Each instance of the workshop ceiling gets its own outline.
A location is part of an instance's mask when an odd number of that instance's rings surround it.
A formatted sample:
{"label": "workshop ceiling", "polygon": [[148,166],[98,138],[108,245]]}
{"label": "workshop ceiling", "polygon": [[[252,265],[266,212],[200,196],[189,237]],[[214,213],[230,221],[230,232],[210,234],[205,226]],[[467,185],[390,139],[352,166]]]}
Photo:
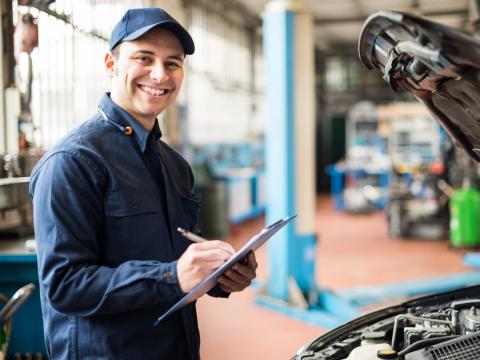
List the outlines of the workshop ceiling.
{"label": "workshop ceiling", "polygon": [[[307,3],[315,18],[316,43],[319,48],[325,49],[341,45],[351,46],[356,43],[362,26],[366,18],[371,14],[379,10],[390,10],[406,12],[423,16],[446,25],[460,29],[467,30],[469,26],[469,0],[308,0]],[[253,12],[261,15],[264,10],[268,0],[241,0]]]}

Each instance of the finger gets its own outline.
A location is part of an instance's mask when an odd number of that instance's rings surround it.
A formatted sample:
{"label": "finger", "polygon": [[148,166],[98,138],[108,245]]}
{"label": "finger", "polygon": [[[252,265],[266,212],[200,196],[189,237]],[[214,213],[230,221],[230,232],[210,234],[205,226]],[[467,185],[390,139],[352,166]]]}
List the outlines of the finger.
{"label": "finger", "polygon": [[242,275],[235,271],[231,269],[228,269],[224,274],[224,276],[235,282],[240,284],[244,286],[249,286],[251,283],[252,278],[247,277]]}
{"label": "finger", "polygon": [[232,254],[224,249],[222,248],[216,248],[210,250],[202,251],[202,254],[212,259],[221,259],[225,261],[231,258],[232,256]]}
{"label": "finger", "polygon": [[210,273],[222,266],[225,262],[224,260],[209,260],[209,261],[202,263],[201,267],[206,270],[210,270],[208,272]]}
{"label": "finger", "polygon": [[224,241],[218,240],[210,240],[208,241],[200,242],[195,244],[200,248],[204,249],[215,248],[223,248],[228,251],[235,252],[235,251],[231,245]]}
{"label": "finger", "polygon": [[203,242],[199,243],[193,244],[190,246],[194,246],[200,250],[206,250],[215,249],[217,248],[222,249],[232,255],[236,252],[235,251],[231,245],[223,241],[217,240],[211,240]]}
{"label": "finger", "polygon": [[258,265],[257,261],[256,260],[255,253],[252,251],[250,251],[247,255],[247,266],[254,271],[257,269]]}
{"label": "finger", "polygon": [[224,276],[222,276],[217,279],[218,283],[219,283],[230,289],[230,292],[237,292],[243,290],[246,286],[239,284]]}
{"label": "finger", "polygon": [[239,263],[236,263],[226,271],[229,272],[235,273],[240,276],[249,280],[251,280],[255,278],[256,277],[256,273],[246,265],[243,265]]}
{"label": "finger", "polygon": [[192,266],[193,266],[201,271],[209,274],[222,266],[225,262],[225,260],[221,259],[211,259],[207,260],[194,262],[192,262]]}
{"label": "finger", "polygon": [[219,287],[224,291],[228,293],[230,293],[234,292],[233,289],[232,289],[229,287],[225,285],[221,284],[219,284]]}
{"label": "finger", "polygon": [[215,248],[217,249],[204,250],[198,251],[193,255],[195,260],[199,262],[213,262],[222,261],[224,262],[231,258],[231,254],[221,249]]}

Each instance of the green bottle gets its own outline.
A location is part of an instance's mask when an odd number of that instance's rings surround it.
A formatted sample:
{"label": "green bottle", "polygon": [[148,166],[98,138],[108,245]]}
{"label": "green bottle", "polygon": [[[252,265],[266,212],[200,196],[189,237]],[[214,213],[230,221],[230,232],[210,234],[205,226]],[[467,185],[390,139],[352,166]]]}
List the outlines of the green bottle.
{"label": "green bottle", "polygon": [[456,191],[455,191],[449,202],[450,206],[450,231],[451,245],[454,247],[474,247],[480,245],[480,192],[472,187],[467,187]]}

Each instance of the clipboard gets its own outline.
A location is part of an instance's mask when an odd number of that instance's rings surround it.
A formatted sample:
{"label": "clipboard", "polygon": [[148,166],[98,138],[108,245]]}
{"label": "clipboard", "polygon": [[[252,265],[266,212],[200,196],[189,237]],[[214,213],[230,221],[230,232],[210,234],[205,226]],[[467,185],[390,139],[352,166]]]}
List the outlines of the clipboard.
{"label": "clipboard", "polygon": [[222,275],[225,271],[238,261],[243,260],[248,253],[257,249],[270,239],[271,237],[296,217],[298,215],[295,215],[279,220],[273,223],[256,234],[239,250],[228,260],[223,265],[217,269],[177,302],[171,308],[158,318],[154,324],[155,327],[164,319],[170,315],[170,314],[202,296],[215,286],[217,282],[216,279]]}

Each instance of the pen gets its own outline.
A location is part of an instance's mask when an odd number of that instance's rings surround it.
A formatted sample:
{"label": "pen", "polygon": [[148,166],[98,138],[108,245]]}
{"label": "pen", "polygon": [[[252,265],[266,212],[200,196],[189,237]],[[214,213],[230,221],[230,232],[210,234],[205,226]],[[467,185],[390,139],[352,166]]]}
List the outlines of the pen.
{"label": "pen", "polygon": [[190,240],[196,243],[198,243],[208,241],[208,240],[203,238],[199,236],[180,227],[178,227],[177,230],[181,235]]}

